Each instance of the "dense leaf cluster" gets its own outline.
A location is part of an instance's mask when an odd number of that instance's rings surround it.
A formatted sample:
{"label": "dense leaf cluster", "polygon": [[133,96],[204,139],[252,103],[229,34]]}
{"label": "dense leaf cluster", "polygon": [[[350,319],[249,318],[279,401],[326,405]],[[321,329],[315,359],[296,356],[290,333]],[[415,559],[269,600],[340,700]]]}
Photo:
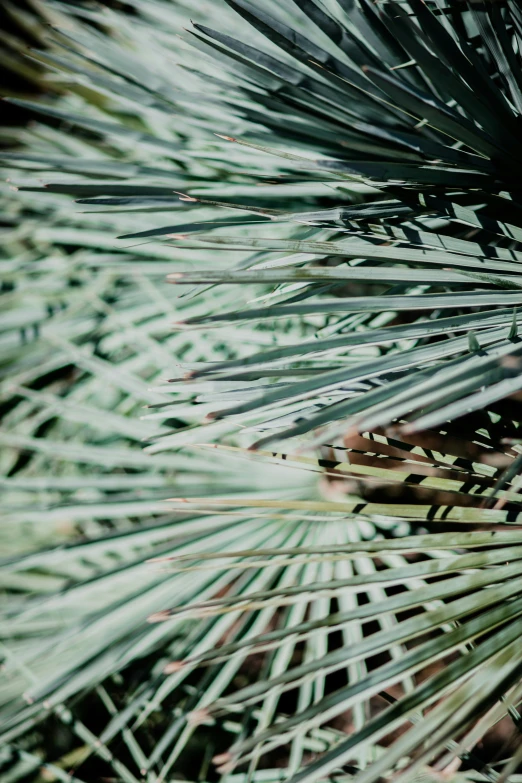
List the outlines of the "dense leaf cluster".
{"label": "dense leaf cluster", "polygon": [[[522,15],[518,2],[319,0],[232,0],[198,3],[194,25],[186,31],[190,3],[132,0],[124,12],[91,5],[33,4],[56,29],[31,58],[47,70],[46,101],[12,100],[35,118],[1,159],[10,179],[2,194],[2,374],[2,484],[5,492],[2,651],[6,683],[1,695],[3,766],[11,777],[87,781],[108,775],[129,783],[188,779],[240,783],[402,780],[520,781],[521,625],[522,608],[521,407],[522,203],[521,199]],[[45,738],[51,721],[65,725],[68,739],[61,751]]]}

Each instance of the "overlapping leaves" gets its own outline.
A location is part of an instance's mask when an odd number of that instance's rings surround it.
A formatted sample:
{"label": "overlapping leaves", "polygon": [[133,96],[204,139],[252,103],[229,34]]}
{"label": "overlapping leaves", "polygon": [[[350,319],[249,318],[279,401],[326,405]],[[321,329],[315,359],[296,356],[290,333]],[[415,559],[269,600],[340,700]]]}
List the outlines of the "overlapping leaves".
{"label": "overlapping leaves", "polygon": [[[45,183],[17,173],[18,203],[38,205],[36,220],[13,234],[13,279],[29,272],[29,291],[15,299],[8,337],[23,341],[9,355],[18,403],[11,416],[10,446],[34,450],[37,458],[8,466],[19,520],[45,473],[47,495],[31,523],[58,519],[50,492],[62,502],[67,519],[104,520],[119,529],[116,538],[92,528],[83,544],[16,557],[4,573],[8,588],[32,594],[9,608],[8,666],[18,673],[6,698],[6,741],[15,742],[49,710],[64,715],[76,694],[95,690],[107,706],[112,675],[146,654],[151,661],[144,684],[127,690],[120,710],[113,704],[99,743],[76,718],[75,730],[90,752],[99,752],[122,779],[162,780],[176,768],[194,736],[237,735],[228,754],[214,747],[224,780],[378,780],[400,770],[401,780],[463,771],[466,780],[515,780],[519,756],[482,761],[477,746],[504,716],[516,734],[520,725],[519,445],[521,208],[518,199],[522,19],[517,4],[318,2],[226,2],[242,18],[212,4],[175,52],[173,33],[183,11],[149,0],[134,5],[138,15],[106,37],[107,17],[92,9],[79,11],[93,28],[76,23],[56,40],[62,48],[36,55],[69,82],[73,95],[57,105],[23,105],[49,117],[53,131],[37,125],[28,150],[4,157],[7,165],[44,172]],[[56,388],[36,389],[31,351],[57,369],[81,367],[80,379],[59,377]],[[167,273],[171,283],[192,285],[175,302],[155,277]],[[76,453],[52,440],[53,430],[69,441],[71,423],[82,443]],[[152,419],[128,421],[147,397],[156,407]],[[94,214],[72,214],[59,194],[73,196]],[[150,719],[161,708],[168,717],[150,737]],[[64,309],[61,303],[64,266],[71,275]],[[171,482],[184,503],[165,505]],[[283,453],[265,451],[271,441],[283,441]],[[165,316],[178,322],[178,331],[168,335]],[[201,775],[214,776],[207,753]],[[22,691],[33,703],[21,710]],[[144,437],[150,457],[137,450]]]}

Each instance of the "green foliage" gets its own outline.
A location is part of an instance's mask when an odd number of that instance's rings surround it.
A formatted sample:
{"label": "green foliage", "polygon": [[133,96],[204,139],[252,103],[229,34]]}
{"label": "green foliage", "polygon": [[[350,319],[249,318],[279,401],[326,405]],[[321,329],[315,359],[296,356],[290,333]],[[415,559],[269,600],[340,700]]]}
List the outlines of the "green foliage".
{"label": "green foliage", "polygon": [[[501,721],[520,734],[521,658],[520,359],[522,208],[519,202],[522,14],[516,2],[467,4],[452,0],[371,3],[367,0],[236,0],[198,4],[199,21],[180,38],[191,4],[133,0],[124,12],[90,5],[34,5],[57,28],[46,48],[30,56],[49,69],[47,101],[13,100],[36,117],[2,161],[17,189],[3,192],[2,396],[4,517],[0,533],[4,549],[2,738],[12,781],[34,773],[44,779],[88,781],[110,775],[122,781],[221,780],[227,783],[411,780],[520,781],[519,736],[499,756],[481,757],[481,745]],[[47,754],[42,772],[38,756],[53,720],[67,727],[67,748]]]}

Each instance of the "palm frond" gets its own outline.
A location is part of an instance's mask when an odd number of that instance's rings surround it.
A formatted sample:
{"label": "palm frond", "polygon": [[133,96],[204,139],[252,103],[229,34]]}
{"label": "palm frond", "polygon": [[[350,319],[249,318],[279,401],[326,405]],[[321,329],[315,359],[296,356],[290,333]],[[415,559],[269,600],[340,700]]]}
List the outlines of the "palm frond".
{"label": "palm frond", "polygon": [[[522,213],[519,201],[522,18],[516,3],[405,2],[229,0],[200,7],[200,21],[179,41],[189,6],[149,0],[132,4],[133,16],[93,7],[48,6],[67,23],[34,58],[50,70],[63,97],[42,102],[13,99],[40,119],[19,135],[20,148],[2,156],[17,193],[4,189],[4,428],[3,484],[6,491],[4,643],[3,738],[14,777],[31,773],[37,762],[25,739],[56,718],[75,736],[72,765],[127,781],[163,781],[180,771],[202,780],[308,783],[330,779],[372,783],[385,779],[517,780],[518,755],[483,761],[478,746],[502,719],[520,732],[521,670],[520,644],[520,338]],[[65,762],[48,758],[56,780]],[[94,704],[103,715],[94,727],[89,716]]]}

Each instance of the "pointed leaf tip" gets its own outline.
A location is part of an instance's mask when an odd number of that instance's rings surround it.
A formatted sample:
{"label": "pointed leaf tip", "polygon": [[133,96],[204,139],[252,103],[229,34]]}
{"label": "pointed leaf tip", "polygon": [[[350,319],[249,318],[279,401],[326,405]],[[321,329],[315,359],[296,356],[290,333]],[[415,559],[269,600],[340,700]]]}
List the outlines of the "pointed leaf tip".
{"label": "pointed leaf tip", "polygon": [[147,620],[148,623],[153,624],[163,622],[168,619],[169,615],[168,611],[161,611],[153,614],[148,617]]}
{"label": "pointed leaf tip", "polygon": [[183,192],[173,190],[173,194],[174,193],[180,197],[180,200],[185,201],[191,201],[196,202],[200,200]]}
{"label": "pointed leaf tip", "polygon": [[229,752],[224,752],[226,753],[219,754],[213,757],[212,762],[216,765],[222,766],[220,765],[226,764],[230,762],[232,758],[232,754]]}
{"label": "pointed leaf tip", "polygon": [[208,710],[204,708],[202,708],[192,712],[187,715],[189,725],[195,726],[199,725],[209,720],[210,714]]}
{"label": "pointed leaf tip", "polygon": [[185,666],[184,661],[173,661],[164,666],[163,673],[167,675],[176,673],[182,670]]}

